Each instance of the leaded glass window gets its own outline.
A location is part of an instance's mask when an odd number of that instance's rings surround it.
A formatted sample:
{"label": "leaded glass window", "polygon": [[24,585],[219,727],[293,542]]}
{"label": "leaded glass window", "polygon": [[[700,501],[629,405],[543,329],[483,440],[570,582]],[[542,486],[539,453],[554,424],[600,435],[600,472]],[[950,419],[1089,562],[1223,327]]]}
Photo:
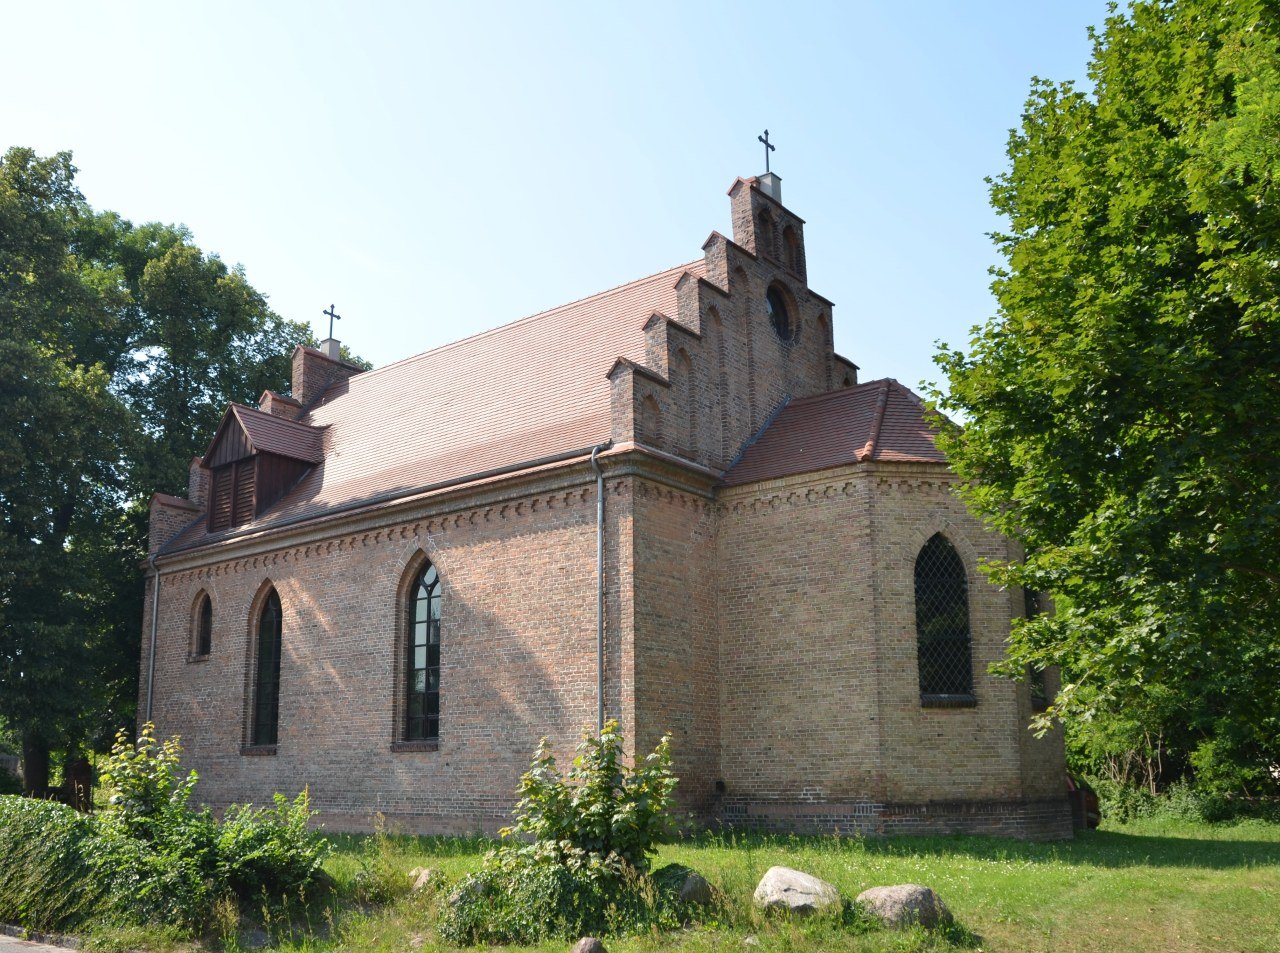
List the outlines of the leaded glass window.
{"label": "leaded glass window", "polygon": [[257,660],[251,744],[256,745],[276,745],[278,737],[279,691],[281,662],[282,620],[281,602],[274,588],[269,594],[259,616],[257,635]]}
{"label": "leaded glass window", "polygon": [[973,701],[973,685],[967,579],[963,562],[949,541],[940,534],[935,534],[924,545],[917,557],[915,567],[915,591],[920,693],[925,700]]}
{"label": "leaded glass window", "polygon": [[407,673],[405,739],[409,741],[434,740],[439,738],[440,660],[440,617],[441,597],[439,577],[434,566],[426,562],[410,589],[408,606]]}
{"label": "leaded glass window", "polygon": [[208,594],[202,594],[196,621],[196,636],[194,642],[194,655],[199,656],[208,656],[211,651],[212,627],[212,607],[211,600]]}

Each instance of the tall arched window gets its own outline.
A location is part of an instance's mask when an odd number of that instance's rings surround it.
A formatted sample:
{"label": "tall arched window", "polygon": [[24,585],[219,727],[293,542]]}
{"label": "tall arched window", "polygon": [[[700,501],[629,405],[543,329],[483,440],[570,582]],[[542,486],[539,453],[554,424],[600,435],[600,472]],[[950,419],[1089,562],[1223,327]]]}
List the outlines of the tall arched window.
{"label": "tall arched window", "polygon": [[211,652],[212,630],[212,606],[210,596],[206,593],[202,593],[199,598],[194,618],[195,628],[192,641],[192,655],[199,657],[208,656]]}
{"label": "tall arched window", "polygon": [[919,686],[923,702],[938,704],[971,704],[974,700],[967,581],[964,565],[951,543],[942,534],[934,534],[922,548],[915,562],[915,592],[918,650]]}
{"label": "tall arched window", "polygon": [[282,631],[282,610],[278,595],[273,588],[265,600],[259,616],[257,630],[257,658],[252,728],[250,741],[252,745],[276,745],[278,737],[279,692],[281,661]]}
{"label": "tall arched window", "polygon": [[441,597],[439,577],[433,565],[426,561],[409,589],[407,618],[409,630],[406,642],[408,655],[407,666],[405,741],[437,740],[439,736],[440,660],[440,619]]}

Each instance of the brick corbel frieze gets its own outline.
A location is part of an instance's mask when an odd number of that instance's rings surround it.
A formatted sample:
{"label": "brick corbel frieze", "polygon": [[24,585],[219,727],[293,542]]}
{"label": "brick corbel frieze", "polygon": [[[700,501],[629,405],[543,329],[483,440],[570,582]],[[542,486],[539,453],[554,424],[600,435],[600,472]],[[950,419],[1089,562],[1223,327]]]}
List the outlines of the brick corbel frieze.
{"label": "brick corbel frieze", "polygon": [[944,489],[953,491],[959,480],[944,464],[928,463],[895,463],[865,462],[728,488],[720,490],[719,505],[721,514],[759,513],[790,506],[808,505],[843,496],[850,497],[856,493],[855,487],[870,480],[880,489],[892,488],[904,492]]}
{"label": "brick corbel frieze", "polygon": [[[500,524],[583,507],[594,509],[594,477],[585,462],[573,461],[530,477],[510,480],[500,486],[451,488],[447,493],[394,503],[354,516],[339,517],[322,525],[304,524],[281,531],[291,540],[287,545],[273,544],[276,535],[269,527],[252,537],[225,541],[208,548],[171,555],[162,571],[168,580],[187,583],[286,565],[313,556],[347,553],[390,542],[426,536],[444,536],[466,527]],[[606,475],[606,492],[614,496],[630,492],[631,479],[638,476],[710,505],[715,477],[710,471],[685,465],[658,452],[633,446],[611,450],[600,456]],[[532,523],[528,532],[538,531]]]}

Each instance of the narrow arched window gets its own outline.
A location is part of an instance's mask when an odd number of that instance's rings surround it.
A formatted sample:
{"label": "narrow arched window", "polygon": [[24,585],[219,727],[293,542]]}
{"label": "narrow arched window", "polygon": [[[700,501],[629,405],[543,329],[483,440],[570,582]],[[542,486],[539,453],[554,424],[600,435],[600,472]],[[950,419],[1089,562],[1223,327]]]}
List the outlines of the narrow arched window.
{"label": "narrow arched window", "polygon": [[195,630],[192,649],[193,655],[200,657],[207,656],[211,653],[212,631],[212,601],[206,592],[200,598],[195,618]]}
{"label": "narrow arched window", "polygon": [[259,616],[257,630],[257,657],[251,745],[276,745],[278,736],[279,695],[282,637],[282,610],[278,595],[273,588],[264,603]]}
{"label": "narrow arched window", "polygon": [[407,679],[405,737],[407,741],[437,740],[439,736],[440,694],[440,617],[441,597],[439,577],[434,566],[427,562],[418,573],[410,589],[407,615],[409,630],[406,642],[408,654],[406,669]]}
{"label": "narrow arched window", "polygon": [[970,704],[974,701],[967,577],[962,560],[950,542],[940,534],[936,534],[924,544],[915,562],[915,594],[918,648],[919,686],[923,702],[937,704]]}

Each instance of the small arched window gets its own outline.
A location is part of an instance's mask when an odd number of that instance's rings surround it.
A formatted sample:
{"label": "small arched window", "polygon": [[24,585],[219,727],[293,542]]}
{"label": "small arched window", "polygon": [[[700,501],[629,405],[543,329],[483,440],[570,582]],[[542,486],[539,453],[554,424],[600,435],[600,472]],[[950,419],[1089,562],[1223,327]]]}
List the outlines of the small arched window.
{"label": "small arched window", "polygon": [[276,745],[278,738],[279,697],[282,638],[282,613],[280,600],[276,591],[271,589],[259,614],[257,629],[257,657],[252,729],[250,741],[252,745]]}
{"label": "small arched window", "polygon": [[923,546],[916,559],[914,580],[918,645],[919,687],[923,703],[964,705],[974,703],[967,577],[962,560],[950,542],[940,534],[935,534]]}
{"label": "small arched window", "polygon": [[198,657],[210,656],[212,639],[212,604],[208,593],[202,593],[199,598],[194,618],[195,628],[192,644],[192,655]]}
{"label": "small arched window", "polygon": [[777,285],[772,285],[766,291],[766,309],[770,323],[775,333],[782,342],[790,344],[795,341],[798,328],[783,290]]}
{"label": "small arched window", "polygon": [[440,696],[440,656],[441,634],[440,627],[441,587],[436,568],[426,561],[414,581],[408,593],[407,681],[406,698],[405,741],[437,740],[439,736]]}

